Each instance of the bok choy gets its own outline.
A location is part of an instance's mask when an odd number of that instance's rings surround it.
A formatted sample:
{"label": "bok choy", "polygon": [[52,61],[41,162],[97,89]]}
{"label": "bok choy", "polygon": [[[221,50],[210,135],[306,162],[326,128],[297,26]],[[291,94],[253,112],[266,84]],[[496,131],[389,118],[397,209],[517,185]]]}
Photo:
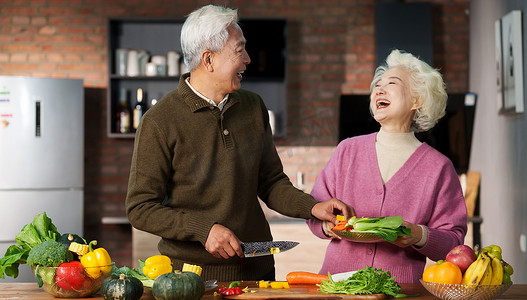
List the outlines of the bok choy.
{"label": "bok choy", "polygon": [[411,236],[411,229],[404,226],[402,224],[403,221],[402,216],[394,216],[392,217],[385,217],[363,218],[350,218],[345,226],[348,230],[347,231],[351,233],[372,233],[389,242],[394,242],[398,236]]}

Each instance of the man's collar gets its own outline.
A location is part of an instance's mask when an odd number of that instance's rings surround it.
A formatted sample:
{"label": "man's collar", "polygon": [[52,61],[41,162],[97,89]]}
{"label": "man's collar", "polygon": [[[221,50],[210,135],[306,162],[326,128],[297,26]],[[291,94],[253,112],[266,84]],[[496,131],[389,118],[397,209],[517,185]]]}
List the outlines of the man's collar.
{"label": "man's collar", "polygon": [[221,110],[222,110],[226,103],[229,97],[229,94],[225,95],[223,99],[217,104],[216,104],[214,100],[210,99],[204,95],[202,94],[193,87],[190,82],[190,77],[187,77],[185,80],[186,83],[193,92],[201,98],[206,101],[212,105],[216,106]]}
{"label": "man's collar", "polygon": [[[193,113],[203,108],[209,108],[213,106],[206,100],[201,97],[195,92],[193,90],[189,84],[185,81],[190,77],[190,73],[186,73],[181,75],[178,87],[178,89],[182,95],[184,100],[190,108]],[[232,106],[238,102],[237,92],[228,95],[229,100],[224,107],[223,111],[224,110]]]}

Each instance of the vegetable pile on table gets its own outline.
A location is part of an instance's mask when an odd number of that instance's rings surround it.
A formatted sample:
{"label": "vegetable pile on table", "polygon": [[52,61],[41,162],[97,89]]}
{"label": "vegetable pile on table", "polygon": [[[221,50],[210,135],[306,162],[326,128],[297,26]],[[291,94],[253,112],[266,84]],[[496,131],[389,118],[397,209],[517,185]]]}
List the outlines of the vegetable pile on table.
{"label": "vegetable pile on table", "polygon": [[411,229],[402,225],[402,216],[395,216],[391,217],[365,217],[359,218],[353,217],[346,221],[341,221],[331,229],[337,231],[345,235],[350,235],[355,233],[368,234],[374,234],[389,242],[393,242],[400,236],[411,236]]}
{"label": "vegetable pile on table", "polygon": [[[202,268],[199,266],[185,263],[181,271],[173,269],[170,258],[163,255],[155,255],[144,260],[138,259],[139,268],[132,268],[125,266],[119,267],[113,266],[111,279],[115,279],[121,276],[132,277],[138,280],[144,288],[144,291],[150,293],[158,300],[173,300],[177,299],[188,300],[195,300],[200,299],[205,291],[205,285],[201,277]],[[118,299],[116,298],[105,298],[106,299]]]}
{"label": "vegetable pile on table", "polygon": [[76,234],[65,233],[61,235],[49,217],[44,212],[34,217],[31,223],[25,225],[15,238],[16,245],[11,245],[7,250],[4,257],[0,259],[0,279],[9,276],[14,278],[18,277],[20,264],[26,264],[32,267],[37,284],[51,294],[60,297],[85,297],[97,292],[104,280],[109,274],[112,268],[111,258],[104,248],[93,250],[94,240],[89,244],[81,237]]}

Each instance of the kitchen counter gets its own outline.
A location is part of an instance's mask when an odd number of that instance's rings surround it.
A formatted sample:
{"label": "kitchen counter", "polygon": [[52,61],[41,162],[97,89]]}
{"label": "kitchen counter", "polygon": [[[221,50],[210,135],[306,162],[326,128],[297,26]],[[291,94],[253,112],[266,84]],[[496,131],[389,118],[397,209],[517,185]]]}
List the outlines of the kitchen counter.
{"label": "kitchen counter", "polygon": [[[37,287],[36,283],[4,283],[0,282],[0,299],[29,299],[34,300],[55,299],[53,296],[48,294],[43,290]],[[516,300],[521,299],[527,299],[527,284],[513,284],[503,295],[495,299],[512,299]],[[421,296],[412,298],[417,300],[421,299],[438,299],[425,290],[421,284],[401,284],[403,293],[410,295],[417,294],[417,293]],[[339,295],[313,294],[313,297],[303,297],[303,299],[339,299]],[[316,290],[316,286],[311,286],[301,285],[299,286],[291,285],[291,291],[302,289]],[[208,291],[202,299],[213,299],[217,300],[222,298],[214,297],[213,291]],[[154,299],[151,295],[145,295],[141,299],[147,300]],[[94,297],[88,299],[103,299],[103,297]],[[280,295],[280,299],[288,299],[288,298]],[[250,284],[248,285],[251,287],[254,285]],[[68,298],[60,298],[64,300]]]}

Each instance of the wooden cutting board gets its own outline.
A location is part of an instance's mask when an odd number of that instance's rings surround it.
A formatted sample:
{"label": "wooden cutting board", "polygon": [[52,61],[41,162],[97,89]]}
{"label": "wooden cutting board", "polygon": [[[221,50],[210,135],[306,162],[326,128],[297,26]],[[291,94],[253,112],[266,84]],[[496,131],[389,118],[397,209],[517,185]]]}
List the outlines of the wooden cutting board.
{"label": "wooden cutting board", "polygon": [[275,299],[323,299],[334,300],[343,299],[350,300],[354,299],[359,300],[363,300],[386,299],[386,294],[358,295],[330,294],[325,294],[318,291],[318,287],[314,285],[291,285],[291,288],[287,289],[257,288],[249,288],[249,292],[240,295],[226,296],[227,299],[245,299],[252,300]]}

